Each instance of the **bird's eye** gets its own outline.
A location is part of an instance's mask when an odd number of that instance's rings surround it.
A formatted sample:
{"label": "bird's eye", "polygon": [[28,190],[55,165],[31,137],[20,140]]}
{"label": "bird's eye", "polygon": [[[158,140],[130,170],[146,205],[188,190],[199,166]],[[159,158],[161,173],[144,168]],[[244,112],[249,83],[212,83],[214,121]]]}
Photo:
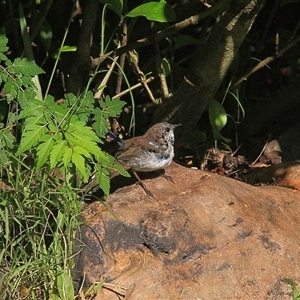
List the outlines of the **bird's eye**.
{"label": "bird's eye", "polygon": [[170,132],[170,128],[168,127],[166,127],[165,130],[166,132]]}

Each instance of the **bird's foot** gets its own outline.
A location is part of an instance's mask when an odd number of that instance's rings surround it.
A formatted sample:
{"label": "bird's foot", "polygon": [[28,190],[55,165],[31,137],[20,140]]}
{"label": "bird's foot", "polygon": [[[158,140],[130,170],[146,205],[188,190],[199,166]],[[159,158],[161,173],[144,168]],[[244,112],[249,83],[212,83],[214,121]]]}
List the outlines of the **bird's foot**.
{"label": "bird's foot", "polygon": [[160,176],[165,178],[166,180],[171,181],[174,185],[175,183],[172,177],[166,174],[164,173],[166,172],[164,172],[160,174]]}
{"label": "bird's foot", "polygon": [[154,195],[153,194],[146,186],[142,181],[143,180],[139,180],[138,182],[137,180],[137,184],[141,185],[145,192],[148,196],[154,198]]}

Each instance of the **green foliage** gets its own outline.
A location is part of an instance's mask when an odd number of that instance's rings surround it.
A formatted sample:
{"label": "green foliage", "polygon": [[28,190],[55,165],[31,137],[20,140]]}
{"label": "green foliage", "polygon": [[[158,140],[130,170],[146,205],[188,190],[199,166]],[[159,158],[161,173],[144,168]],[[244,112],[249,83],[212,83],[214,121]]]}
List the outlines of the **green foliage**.
{"label": "green foliage", "polygon": [[[37,158],[36,165],[37,170],[48,164],[52,170],[56,167],[60,168],[62,174],[70,174],[74,168],[77,172],[76,176],[80,178],[83,182],[87,182],[91,174],[91,164],[96,163],[97,168],[100,187],[108,194],[109,190],[109,173],[107,169],[113,164],[114,159],[109,155],[103,152],[98,145],[102,140],[98,137],[103,137],[108,128],[107,117],[114,116],[120,114],[124,102],[117,100],[111,100],[108,96],[104,101],[100,103],[101,110],[94,108],[94,100],[90,91],[84,99],[78,98],[71,94],[66,95],[66,99],[61,104],[57,104],[54,100],[52,96],[47,96],[45,101],[41,101],[33,99],[24,105],[18,119],[24,119],[24,127],[21,141],[17,153],[18,155],[31,149],[36,149],[36,154]],[[90,126],[89,128],[86,124],[90,115],[96,115],[94,126],[96,134]],[[71,176],[69,180],[75,180]]]}
{"label": "green foliage", "polygon": [[151,21],[162,22],[170,22],[174,21],[176,17],[173,8],[167,3],[163,0],[158,1],[160,2],[149,2],[141,5],[135,8],[129,12],[126,16],[129,17],[134,18],[139,16],[143,16],[147,18],[147,19]]}
{"label": "green foliage", "polygon": [[3,31],[0,31],[0,60],[4,61],[8,59],[7,58],[5,54],[4,54],[8,49],[7,45],[8,41],[8,40],[5,35]]}
{"label": "green foliage", "polygon": [[[27,25],[26,18],[24,13],[22,4],[20,2],[19,5],[19,21],[21,32],[22,38],[24,45],[24,49],[27,57],[29,61],[33,62],[35,61],[33,52],[31,44],[31,40],[27,29]],[[35,74],[32,74],[32,80],[35,86],[36,90],[36,97],[40,100],[42,100],[42,93],[40,84],[38,76],[37,76],[39,73]],[[29,67],[27,65],[25,69]],[[25,75],[27,74],[22,73]]]}
{"label": "green foliage", "polygon": [[[80,202],[76,193],[69,185],[58,186],[48,169],[41,169],[38,174],[32,169],[26,167],[17,157],[10,155],[14,168],[14,175],[8,178],[12,189],[0,194],[0,261],[8,261],[8,270],[2,282],[8,294],[7,299],[22,288],[24,293],[39,294],[41,298],[32,297],[32,299],[49,299],[48,293],[57,290],[57,279],[64,272],[70,272],[74,263],[72,257],[73,242],[78,226],[77,216],[80,212]],[[5,298],[0,292],[1,300]]]}
{"label": "green foliage", "polygon": [[293,296],[293,300],[300,300],[300,294],[295,283],[292,279],[288,278],[284,278],[284,281],[290,284],[293,292],[292,298]]}
{"label": "green foliage", "polygon": [[44,71],[39,67],[33,63],[25,59],[16,58],[11,66],[9,66],[7,70],[12,74],[24,75],[26,79],[26,76],[33,76],[44,73]]}
{"label": "green foliage", "polygon": [[227,121],[227,116],[226,112],[224,108],[220,103],[213,99],[210,103],[209,108],[209,118],[211,126],[213,131],[214,139],[217,140],[222,139],[226,141],[227,142],[229,142],[229,140],[225,138],[220,134],[220,130],[226,125]]}
{"label": "green foliage", "polygon": [[[57,288],[59,296],[58,300],[59,299],[66,300],[73,300],[74,298],[74,290],[71,273],[70,274],[69,270],[65,270],[65,271],[57,276]],[[50,295],[51,299],[55,299],[56,298],[52,298]],[[53,296],[56,294],[52,294]]]}
{"label": "green foliage", "polygon": [[[11,133],[9,128],[8,127],[4,127],[6,128],[0,129],[0,158],[1,166],[5,166],[9,165],[10,161],[10,154],[14,146],[15,138]],[[5,125],[2,123],[0,123],[1,126]]]}
{"label": "green foliage", "polygon": [[167,58],[163,58],[162,61],[162,68],[164,76],[169,76],[167,75],[171,74],[171,66],[170,62]]}
{"label": "green foliage", "polygon": [[109,193],[110,183],[109,175],[112,168],[124,175],[128,173],[116,162],[114,158],[101,150],[100,145],[108,127],[108,118],[119,115],[125,102],[106,97],[104,101],[95,102],[92,91],[78,97],[68,93],[61,103],[55,102],[53,97],[49,95],[41,100],[38,87],[33,79],[44,71],[32,61],[18,58],[12,61],[6,56],[8,39],[0,32],[0,82],[6,97],[0,103],[1,111],[0,120],[0,266],[7,265],[7,271],[4,277],[0,275],[0,299],[16,298],[18,292],[23,299],[30,295],[30,299],[50,299],[69,300],[74,299],[74,288],[71,275],[73,266],[73,243],[80,224],[77,217],[80,213],[81,204],[77,188],[89,179],[92,169],[96,170],[96,178],[105,195]]}
{"label": "green foliage", "polygon": [[0,53],[0,58],[2,62],[0,66],[0,84],[4,82],[4,88],[8,102],[14,99],[28,99],[28,96],[33,94],[27,91],[30,89],[33,93],[37,94],[37,88],[35,83],[33,80],[34,76],[45,72],[33,62],[29,61],[25,58],[22,59],[18,58],[13,62],[6,57],[4,53],[7,49],[6,45],[8,41],[4,34],[5,33],[0,33],[0,48],[3,52]]}

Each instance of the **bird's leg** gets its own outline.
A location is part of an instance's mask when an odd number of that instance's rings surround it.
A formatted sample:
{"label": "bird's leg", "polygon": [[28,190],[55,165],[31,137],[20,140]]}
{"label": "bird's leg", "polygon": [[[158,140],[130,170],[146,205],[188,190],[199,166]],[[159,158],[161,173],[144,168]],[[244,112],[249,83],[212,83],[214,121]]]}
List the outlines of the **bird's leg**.
{"label": "bird's leg", "polygon": [[164,168],[160,174],[160,176],[164,178],[169,181],[170,181],[174,184],[176,183],[174,182],[172,177],[166,174]]}
{"label": "bird's leg", "polygon": [[154,198],[154,196],[146,186],[135,171],[131,170],[134,175],[138,181],[137,183],[140,184],[148,196]]}

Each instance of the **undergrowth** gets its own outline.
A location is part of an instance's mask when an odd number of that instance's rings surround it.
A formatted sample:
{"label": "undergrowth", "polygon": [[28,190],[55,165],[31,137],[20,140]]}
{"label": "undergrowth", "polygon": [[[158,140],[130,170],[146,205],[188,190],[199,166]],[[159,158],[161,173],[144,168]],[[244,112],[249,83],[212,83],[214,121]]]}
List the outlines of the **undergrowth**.
{"label": "undergrowth", "polygon": [[[101,150],[100,145],[108,128],[108,118],[119,115],[124,104],[121,100],[113,100],[108,97],[103,101],[95,102],[92,92],[86,92],[80,97],[68,93],[62,101],[56,102],[50,94],[41,100],[37,76],[44,71],[32,61],[18,58],[12,61],[5,54],[8,49],[5,34],[0,33],[0,83],[5,94],[0,101],[1,108],[7,112],[0,115],[0,281],[0,299],[73,299],[75,292],[71,274],[74,263],[73,245],[77,238],[80,224],[78,220],[81,204],[78,189],[87,182],[94,171],[99,185],[105,194],[109,193],[110,184],[109,175],[111,168],[126,176],[126,172],[118,165],[113,157]],[[84,294],[84,298],[89,300],[89,295]]]}

